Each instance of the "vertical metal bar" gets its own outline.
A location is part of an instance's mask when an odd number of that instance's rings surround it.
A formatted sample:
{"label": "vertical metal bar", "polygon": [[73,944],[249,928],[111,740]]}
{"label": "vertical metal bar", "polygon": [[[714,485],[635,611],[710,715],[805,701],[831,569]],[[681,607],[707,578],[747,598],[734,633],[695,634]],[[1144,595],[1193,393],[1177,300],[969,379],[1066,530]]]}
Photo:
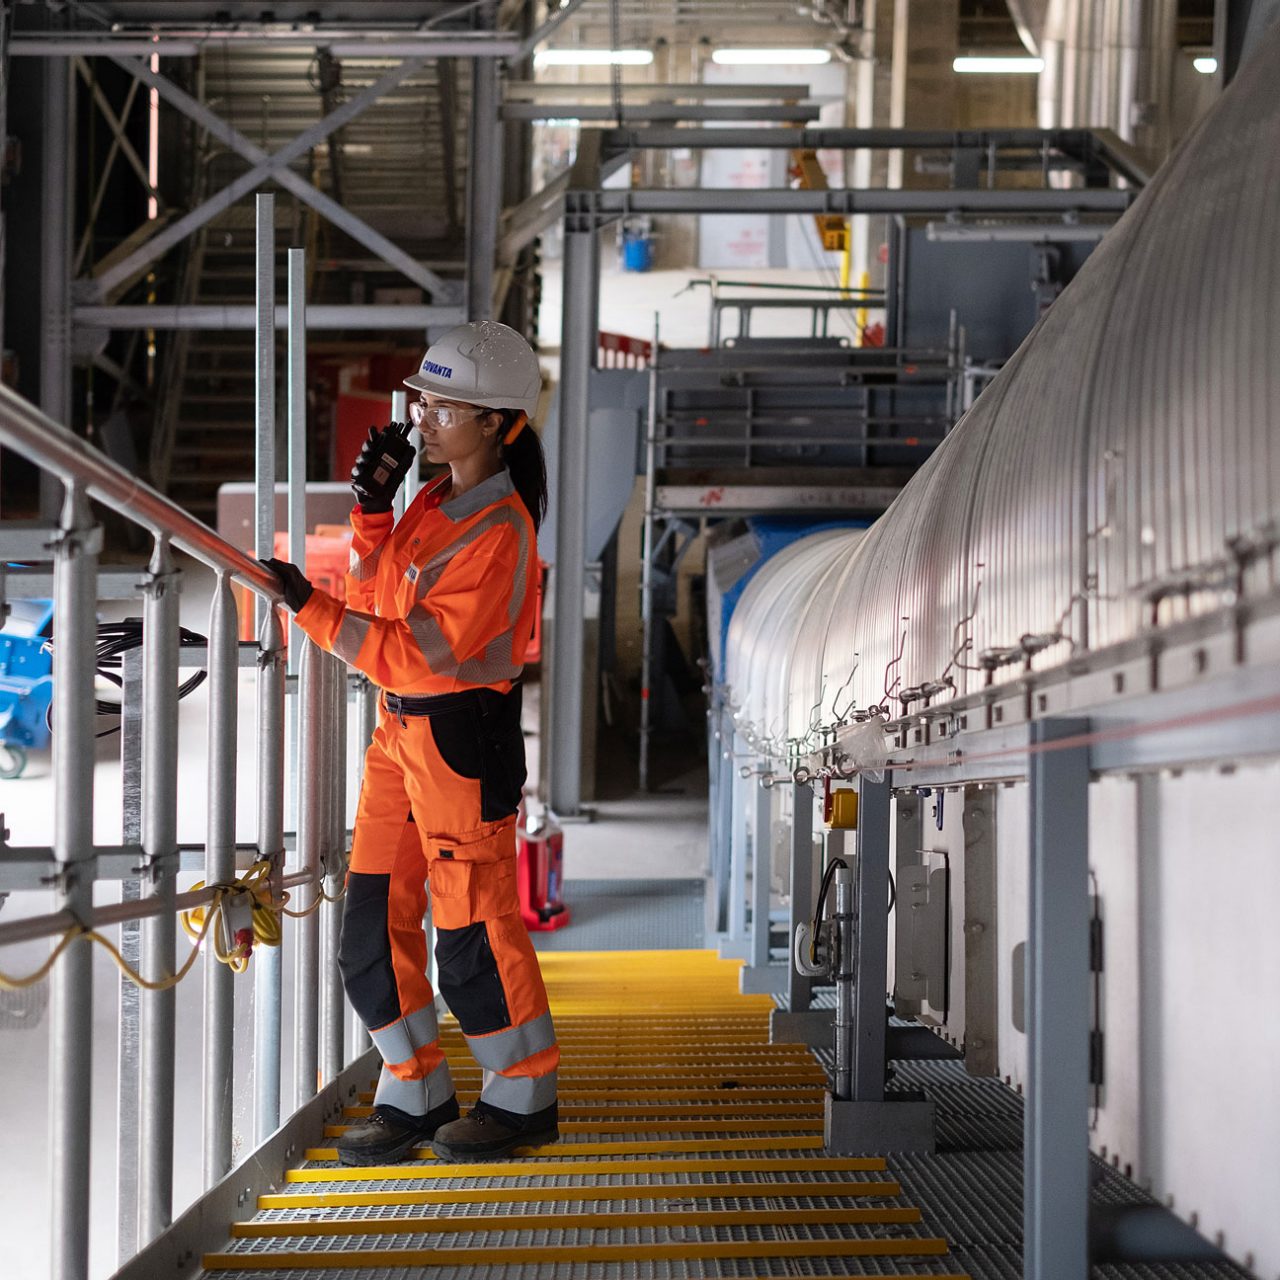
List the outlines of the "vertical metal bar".
{"label": "vertical metal bar", "polygon": [[720,740],[715,744],[719,747],[716,822],[717,831],[718,877],[717,911],[716,928],[727,932],[731,927],[732,840],[731,835],[734,820],[733,787],[734,764],[731,753],[732,729],[726,713],[722,708],[720,722],[722,726]]}
{"label": "vertical metal bar", "polygon": [[[813,831],[814,793],[810,784],[793,784],[792,792],[793,808],[790,859],[790,926],[787,938],[794,939],[798,925],[811,923],[815,893],[814,875],[815,867]],[[793,963],[789,961],[788,994],[788,1009],[793,1012],[808,1009],[811,1001],[813,982],[811,978],[800,974]]]}
{"label": "vertical metal bar", "polygon": [[770,931],[769,922],[772,870],[772,790],[762,779],[756,782],[754,819],[752,835],[752,903],[750,930],[750,963],[753,967],[762,968],[768,965],[770,956]]}
{"label": "vertical metal bar", "polygon": [[311,872],[318,880],[297,888],[294,899],[297,911],[309,912],[293,922],[296,943],[294,1009],[295,1106],[301,1106],[315,1094],[318,1066],[318,1010],[319,920],[316,910],[324,842],[328,833],[329,817],[325,770],[332,749],[325,703],[328,695],[324,656],[308,638],[302,645],[299,708],[299,785],[297,838],[300,870]]}
{"label": "vertical metal bar", "polygon": [[1088,893],[1089,760],[1087,746],[1042,750],[1050,742],[1087,733],[1087,720],[1051,719],[1032,723],[1029,775],[1030,837],[1029,924],[1026,957],[1028,1084],[1025,1116],[1024,1275],[1029,1280],[1086,1280],[1088,1273],[1088,1043],[1090,1004]]}
{"label": "vertical metal bar", "polygon": [[[288,251],[287,359],[288,371],[287,400],[288,463],[287,484],[287,527],[289,542],[289,559],[306,573],[306,497],[307,463],[305,285],[305,250],[291,247]],[[289,672],[296,675],[298,670],[296,655],[302,632],[291,622],[290,631]]]}
{"label": "vertical metal bar", "polygon": [[590,376],[597,344],[598,237],[593,210],[565,217],[562,364],[556,505],[557,521],[551,685],[550,741],[546,744],[551,809],[568,817],[579,813],[581,792],[583,697],[586,525],[587,497],[587,442]]}
{"label": "vertical metal bar", "polygon": [[728,937],[732,942],[741,943],[746,937],[747,801],[749,780],[743,778],[737,763],[741,742],[735,732],[730,734],[729,788],[732,810]]}
{"label": "vertical metal bar", "polygon": [[502,128],[500,120],[500,92],[498,60],[491,58],[471,59],[472,98],[467,195],[467,268],[465,302],[468,321],[492,318],[494,268],[499,217],[503,206],[502,175]]}
{"label": "vertical metal bar", "polygon": [[860,785],[857,844],[856,895],[857,928],[856,937],[856,987],[852,1099],[859,1101],[883,1101],[885,1076],[889,866],[891,806],[891,786],[888,774],[880,783],[863,776]]}
{"label": "vertical metal bar", "polygon": [[[329,657],[330,693],[332,703],[332,749],[327,778],[330,807],[329,831],[324,860],[326,890],[332,898],[342,883],[347,857],[346,834],[347,687],[347,668],[339,659]],[[321,909],[320,1000],[320,1068],[322,1082],[326,1084],[335,1079],[343,1068],[343,989],[338,964],[342,902],[326,901]]]}
{"label": "vertical metal bar", "polygon": [[642,656],[639,757],[639,788],[643,793],[649,790],[649,764],[652,717],[653,645],[653,582],[656,517],[655,507],[657,430],[659,319],[655,312],[651,362],[649,367],[644,510],[641,573]]}
{"label": "vertical metal bar", "polygon": [[855,1005],[859,977],[856,966],[855,901],[852,875],[847,866],[840,866],[835,873],[835,919],[838,941],[837,949],[839,962],[835,975],[836,995],[836,1009],[834,1021],[834,1048],[833,1097],[840,1102],[853,1099],[856,1017]]}
{"label": "vertical metal bar", "polygon": [[[256,198],[255,296],[256,300],[255,341],[255,555],[263,559],[274,555],[276,454],[275,423],[275,231],[274,194],[260,193]],[[260,633],[272,605],[259,595],[256,599],[256,623]]]}
{"label": "vertical metal bar", "polygon": [[[178,653],[180,575],[174,564],[167,534],[156,539],[144,592],[143,787],[143,860],[152,884],[147,898],[165,903],[164,912],[142,922],[142,973],[154,982],[172,977],[175,966],[175,921],[172,907],[177,864]],[[171,989],[145,992],[142,999],[140,1096],[139,1223],[138,1242],[142,1248],[171,1224],[174,1142],[175,991]]]}
{"label": "vertical metal bar", "polygon": [[[407,393],[403,388],[392,392],[391,419],[396,422],[404,422],[408,420]],[[404,512],[407,499],[405,486],[401,486],[393,496],[393,518],[398,522]]]}
{"label": "vertical metal bar", "polygon": [[[209,628],[209,673],[207,793],[208,817],[204,882],[209,885],[230,883],[235,877],[238,686],[238,640],[235,603],[229,573],[218,572],[211,606]],[[205,957],[204,1052],[202,1096],[204,1187],[209,1190],[231,1169],[233,1124],[234,976],[228,966],[214,962],[207,947]]]}
{"label": "vertical metal bar", "polygon": [[[41,183],[41,316],[40,407],[57,423],[69,425],[71,416],[71,356],[70,287],[72,256],[73,178],[70,161],[73,151],[73,90],[69,58],[51,58],[43,61],[44,90]],[[56,475],[40,471],[41,518],[54,521],[64,497]]]}
{"label": "vertical metal bar", "polygon": [[[51,747],[55,787],[54,850],[58,865],[58,906],[81,917],[92,907],[93,879],[86,865],[93,856],[94,707],[96,571],[102,532],[93,522],[82,487],[68,483],[54,553],[54,579],[56,640],[53,663],[57,724]],[[92,956],[88,942],[73,943],[51,974],[49,1080],[52,1239],[50,1274],[56,1280],[87,1280],[89,1269],[90,1166],[85,1147],[91,1131],[92,1029]]]}
{"label": "vertical metal bar", "polygon": [[[259,639],[257,755],[258,781],[258,841],[260,857],[271,862],[273,895],[279,899],[284,852],[284,767],[285,677],[282,629],[276,608],[268,608]],[[282,947],[262,948],[255,957],[255,1069],[254,1073],[255,1119],[255,1145],[265,1141],[279,1125],[281,1090]]]}
{"label": "vertical metal bar", "polygon": [[[123,972],[119,977],[116,1201],[117,1205],[117,1257],[122,1264],[137,1253],[139,1061],[141,994],[139,988]],[[122,653],[121,725],[122,839],[127,844],[141,845],[142,834],[141,796],[142,750],[142,684],[143,654],[139,647]],[[123,958],[136,969],[140,963],[140,921],[127,921],[120,926],[119,944]],[[134,875],[121,882],[122,901],[137,901],[141,895],[141,880]]]}

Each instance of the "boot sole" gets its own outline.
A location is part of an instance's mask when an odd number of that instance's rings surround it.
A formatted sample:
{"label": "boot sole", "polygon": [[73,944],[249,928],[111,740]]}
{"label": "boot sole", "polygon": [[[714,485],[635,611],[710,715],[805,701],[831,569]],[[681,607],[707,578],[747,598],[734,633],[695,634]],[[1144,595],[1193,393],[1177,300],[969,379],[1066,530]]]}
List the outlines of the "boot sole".
{"label": "boot sole", "polygon": [[451,1163],[476,1163],[500,1160],[523,1148],[530,1148],[550,1145],[560,1140],[559,1128],[541,1133],[518,1135],[519,1140],[505,1143],[498,1147],[482,1150],[453,1149],[443,1142],[432,1142],[432,1150],[440,1160]]}
{"label": "boot sole", "polygon": [[346,1166],[365,1167],[404,1162],[410,1157],[410,1153],[416,1148],[427,1145],[431,1135],[426,1131],[382,1151],[351,1151],[338,1148],[338,1157],[339,1163]]}

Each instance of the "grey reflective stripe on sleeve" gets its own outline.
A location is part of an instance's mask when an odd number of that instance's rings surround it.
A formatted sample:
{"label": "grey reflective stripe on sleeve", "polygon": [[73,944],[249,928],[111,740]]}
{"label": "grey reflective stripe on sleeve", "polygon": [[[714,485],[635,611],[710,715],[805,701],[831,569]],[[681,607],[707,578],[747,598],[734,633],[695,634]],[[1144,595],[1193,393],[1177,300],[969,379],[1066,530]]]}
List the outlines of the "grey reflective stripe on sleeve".
{"label": "grey reflective stripe on sleeve", "polygon": [[455,670],[458,663],[435,617],[420,607],[416,607],[406,621],[410,632],[430,670],[434,673],[441,674]]}
{"label": "grey reflective stripe on sleeve", "polygon": [[498,1071],[509,1069],[533,1055],[555,1046],[556,1040],[551,1014],[548,1012],[527,1023],[484,1036],[466,1037],[468,1047],[478,1064],[487,1070]]}
{"label": "grey reflective stripe on sleeve", "polygon": [[410,1061],[414,1056],[415,1050],[434,1043],[438,1038],[438,1024],[434,1005],[427,1006],[378,1030],[370,1032],[371,1038],[386,1063],[396,1064]]}
{"label": "grey reflective stripe on sleeve", "polygon": [[542,1077],[509,1077],[485,1072],[481,1100],[491,1105],[516,1114],[528,1115],[548,1107],[557,1100],[557,1072],[553,1071]]}
{"label": "grey reflective stripe on sleeve", "polygon": [[514,679],[519,676],[523,668],[521,664],[515,664],[512,659],[514,639],[514,630],[508,630],[488,645],[483,653],[458,665],[457,676],[468,683],[480,685],[496,683],[501,680]]}
{"label": "grey reflective stripe on sleeve", "polygon": [[376,546],[368,557],[361,558],[354,549],[350,552],[349,567],[349,572],[358,582],[366,582],[375,576],[385,546],[385,542]]}
{"label": "grey reflective stripe on sleeve", "polygon": [[369,633],[373,620],[371,616],[347,608],[332,645],[332,652],[350,665],[354,665],[364,642]]}

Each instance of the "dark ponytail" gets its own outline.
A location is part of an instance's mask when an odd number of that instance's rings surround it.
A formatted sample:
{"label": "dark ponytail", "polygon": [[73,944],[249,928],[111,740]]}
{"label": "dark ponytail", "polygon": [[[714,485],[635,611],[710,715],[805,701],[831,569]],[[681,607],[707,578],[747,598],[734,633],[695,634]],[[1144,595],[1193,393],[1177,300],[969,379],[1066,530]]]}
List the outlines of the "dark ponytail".
{"label": "dark ponytail", "polygon": [[[527,423],[518,433],[512,442],[501,447],[501,458],[511,474],[513,484],[530,515],[536,530],[541,526],[547,510],[548,498],[545,459],[540,440],[531,423]],[[505,435],[515,423],[519,414],[512,410],[502,410],[503,424],[500,434]]]}

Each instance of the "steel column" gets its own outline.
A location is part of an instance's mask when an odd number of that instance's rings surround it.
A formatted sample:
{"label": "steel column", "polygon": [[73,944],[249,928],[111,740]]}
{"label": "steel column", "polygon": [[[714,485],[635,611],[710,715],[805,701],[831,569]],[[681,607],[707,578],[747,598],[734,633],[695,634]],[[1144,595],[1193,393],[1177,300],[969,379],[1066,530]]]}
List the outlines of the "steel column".
{"label": "steel column", "polygon": [[[331,749],[327,779],[330,799],[328,828],[323,860],[325,875],[323,885],[330,897],[335,896],[344,879],[346,860],[346,779],[348,706],[346,665],[336,658],[328,657],[330,693],[332,702]],[[320,1068],[322,1083],[327,1084],[336,1079],[344,1066],[344,995],[338,961],[342,914],[342,902],[326,901],[321,909],[320,1001]]]}
{"label": "steel column", "polygon": [[[70,63],[52,59],[43,66],[44,84],[41,183],[41,314],[40,407],[58,424],[68,424],[71,416],[71,377],[70,281],[72,260],[72,222],[74,205],[70,159],[73,152],[74,117]],[[52,522],[56,517],[63,496],[57,478],[42,470],[39,477],[42,517]]]}
{"label": "steel column", "polygon": [[[813,829],[814,793],[811,784],[792,784],[793,811],[790,858],[790,922],[787,939],[795,939],[798,924],[811,924],[816,893]],[[793,960],[789,960],[788,995],[787,1009],[792,1012],[809,1009],[814,980],[799,973]]]}
{"label": "steel column", "polygon": [[639,734],[639,788],[643,793],[649,789],[649,764],[652,718],[653,648],[654,560],[656,532],[655,500],[657,457],[657,424],[659,341],[659,319],[655,312],[653,340],[649,367],[645,449],[645,480],[641,570],[641,617],[642,641],[640,727]]}
{"label": "steel column", "polygon": [[[284,638],[277,610],[271,606],[261,629],[257,689],[258,713],[257,739],[258,833],[259,857],[271,862],[273,895],[279,899],[284,856],[284,770],[285,692]],[[254,1115],[255,1145],[262,1143],[280,1124],[281,1089],[282,947],[262,948],[255,957],[255,1022]]]}
{"label": "steel column", "polygon": [[1055,749],[1049,744],[1088,733],[1088,721],[1063,718],[1032,722],[1029,769],[1030,831],[1029,925],[1026,952],[1027,1033],[1027,1103],[1025,1112],[1024,1265],[1025,1280],[1087,1280],[1088,1274],[1088,1129],[1089,1095],[1088,1044],[1090,1020],[1088,841],[1089,752],[1086,745]]}
{"label": "steel column", "polygon": [[[235,879],[235,833],[237,765],[238,673],[238,642],[236,609],[229,573],[218,572],[210,611],[209,640],[208,764],[207,769],[208,820],[205,868],[205,885],[227,884]],[[234,975],[228,966],[214,962],[207,948],[204,964],[204,1056],[202,1093],[203,1145],[203,1185],[208,1191],[232,1168],[234,1049]]]}
{"label": "steel column", "polygon": [[731,811],[728,937],[732,943],[741,945],[746,939],[747,792],[749,784],[735,763],[739,756],[740,740],[731,728],[727,748],[731,754],[728,763],[728,786]]}
{"label": "steel column", "polygon": [[502,180],[503,132],[501,127],[499,66],[495,59],[475,59],[471,61],[472,93],[467,195],[467,267],[465,306],[468,321],[492,318],[494,268],[499,220],[503,203]]}
{"label": "steel column", "polygon": [[855,1101],[880,1101],[884,1099],[887,977],[889,866],[891,789],[888,774],[882,782],[872,782],[864,774],[860,783],[857,847],[856,892],[857,919],[855,1028],[852,1097]]}
{"label": "steel column", "polygon": [[301,661],[299,708],[299,775],[297,841],[300,870],[310,872],[317,880],[298,890],[293,910],[308,913],[295,920],[294,1056],[295,1106],[301,1106],[316,1093],[318,1066],[319,895],[323,848],[329,823],[327,773],[332,743],[327,705],[330,700],[325,656],[309,638],[304,640]]}
{"label": "steel column", "polygon": [[[142,973],[153,982],[171,979],[175,968],[175,922],[173,913],[177,859],[178,662],[180,574],[174,565],[168,536],[157,536],[144,590],[143,783],[142,839],[145,867],[152,885],[148,897],[165,905],[162,913],[144,921],[142,929]],[[174,1142],[175,991],[171,988],[143,994],[140,1056],[139,1247],[143,1247],[171,1224]]]}
{"label": "steel column", "polygon": [[[52,672],[57,693],[57,729],[52,742],[52,763],[55,786],[54,849],[58,865],[59,907],[80,917],[92,908],[93,880],[79,866],[93,856],[94,688],[96,621],[95,577],[102,533],[94,523],[81,485],[67,484],[54,551],[56,641]],[[85,1157],[85,1137],[91,1132],[92,1034],[92,958],[90,944],[74,943],[56,964],[51,975],[49,1073],[52,1244],[50,1275],[56,1280],[87,1280],[89,1269],[90,1164]]]}
{"label": "steel column", "polygon": [[846,865],[840,865],[835,872],[835,896],[834,919],[836,928],[838,965],[833,975],[836,988],[836,1009],[834,1021],[834,1066],[832,1076],[832,1098],[842,1102],[852,1100],[856,1043],[856,999],[861,984],[856,962],[856,912],[853,876]]}
{"label": "steel column", "polygon": [[752,831],[752,903],[749,940],[749,967],[761,970],[768,966],[770,957],[770,933],[769,920],[772,872],[772,833],[773,791],[762,778],[755,783],[755,801]]}
{"label": "steel column", "polygon": [[576,816],[580,809],[582,756],[584,636],[589,380],[598,341],[598,231],[589,211],[581,217],[568,216],[565,221],[560,406],[556,503],[557,541],[554,574],[554,610],[550,702],[550,740],[545,746],[548,759],[550,808],[561,816]]}

